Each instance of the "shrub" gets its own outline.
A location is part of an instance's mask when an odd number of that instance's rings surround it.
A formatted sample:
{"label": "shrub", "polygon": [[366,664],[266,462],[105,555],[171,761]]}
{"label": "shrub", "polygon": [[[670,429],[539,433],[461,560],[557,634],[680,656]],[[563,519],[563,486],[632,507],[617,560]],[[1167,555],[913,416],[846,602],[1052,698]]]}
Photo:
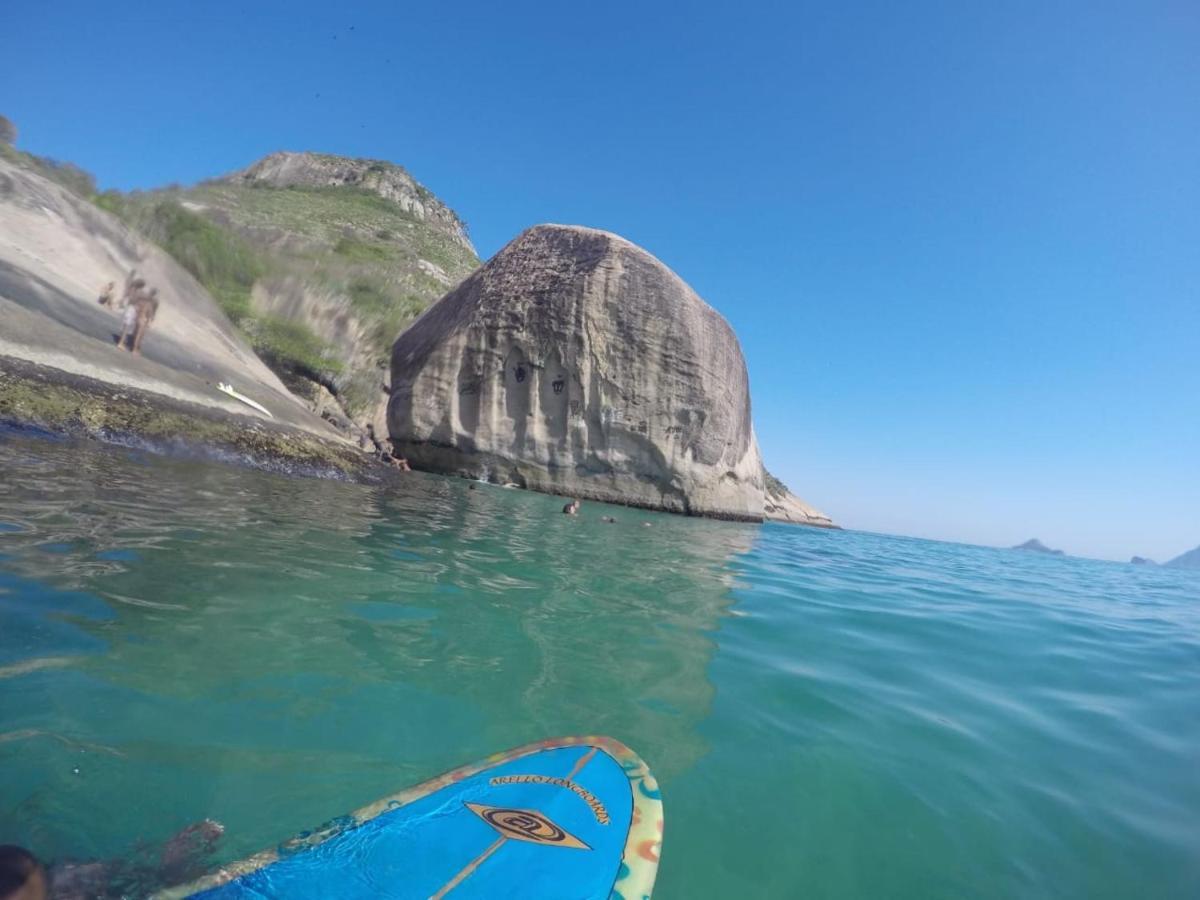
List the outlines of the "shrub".
{"label": "shrub", "polygon": [[387,248],[365,242],[352,237],[342,237],[334,247],[334,252],[346,259],[363,262],[379,262],[391,260],[392,252]]}
{"label": "shrub", "polygon": [[768,493],[773,496],[781,496],[790,493],[789,488],[779,479],[764,469],[764,476],[765,486]]}
{"label": "shrub", "polygon": [[339,374],[343,368],[342,364],[331,356],[332,348],[302,323],[274,315],[264,315],[245,323],[245,329],[256,351],[272,368],[283,367],[297,372],[317,381],[327,380],[329,376]]}
{"label": "shrub", "polygon": [[378,315],[386,313],[393,304],[392,300],[384,290],[374,283],[364,278],[359,278],[352,282],[348,289],[348,294],[355,310],[361,314],[372,315]]}

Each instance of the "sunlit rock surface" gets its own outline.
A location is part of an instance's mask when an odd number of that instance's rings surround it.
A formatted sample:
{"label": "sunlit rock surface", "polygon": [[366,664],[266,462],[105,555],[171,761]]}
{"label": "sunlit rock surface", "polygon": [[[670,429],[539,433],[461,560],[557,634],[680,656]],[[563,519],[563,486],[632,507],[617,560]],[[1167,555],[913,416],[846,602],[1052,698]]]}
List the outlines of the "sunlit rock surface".
{"label": "sunlit rock surface", "polygon": [[617,235],[587,228],[543,224],[525,232],[431,308],[398,339],[393,349],[389,428],[401,452],[420,468],[516,483],[537,490],[692,514],[744,519],[763,518],[763,468],[753,430],[746,366],[736,337],[727,322],[658,259]]}

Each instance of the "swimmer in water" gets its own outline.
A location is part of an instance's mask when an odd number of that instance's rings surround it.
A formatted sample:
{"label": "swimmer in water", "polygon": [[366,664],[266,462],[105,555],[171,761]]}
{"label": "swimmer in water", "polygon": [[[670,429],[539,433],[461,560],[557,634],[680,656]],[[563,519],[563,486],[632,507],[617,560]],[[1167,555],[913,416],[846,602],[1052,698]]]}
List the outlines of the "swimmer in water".
{"label": "swimmer in water", "polygon": [[49,878],[45,867],[30,853],[22,848],[11,845],[0,846],[0,900],[43,900],[49,896]]}
{"label": "swimmer in water", "polygon": [[220,823],[206,819],[182,830],[161,847],[156,863],[140,863],[120,860],[57,864],[48,868],[29,851],[13,845],[0,846],[0,900],[69,900],[126,895],[129,883],[138,885],[140,896],[143,888],[151,891],[198,877],[206,867],[206,859],[213,851],[225,828]]}
{"label": "swimmer in water", "polygon": [[569,515],[576,515],[580,507],[580,501],[577,499],[573,499],[564,506],[562,512]]}

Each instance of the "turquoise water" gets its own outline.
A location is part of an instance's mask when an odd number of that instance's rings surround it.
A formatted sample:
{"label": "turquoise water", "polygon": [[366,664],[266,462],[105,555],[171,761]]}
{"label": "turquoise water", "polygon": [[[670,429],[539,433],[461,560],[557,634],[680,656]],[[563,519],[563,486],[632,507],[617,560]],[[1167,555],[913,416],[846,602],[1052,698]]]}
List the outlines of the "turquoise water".
{"label": "turquoise water", "polygon": [[101,447],[0,436],[0,842],[18,842],[51,859],[129,857],[207,815],[227,825],[218,860],[238,858],[455,765],[544,736],[597,732],[623,739],[648,760],[663,785],[666,831],[657,897],[1197,897],[1200,880],[1200,575],[858,533],[708,522],[589,504],[572,520],[555,498],[415,474],[392,489],[288,478]]}

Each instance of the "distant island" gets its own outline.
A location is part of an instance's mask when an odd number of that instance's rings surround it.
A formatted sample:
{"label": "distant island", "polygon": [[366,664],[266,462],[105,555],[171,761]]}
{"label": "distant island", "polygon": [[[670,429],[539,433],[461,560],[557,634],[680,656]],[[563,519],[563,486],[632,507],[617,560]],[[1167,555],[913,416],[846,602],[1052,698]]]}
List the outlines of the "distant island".
{"label": "distant island", "polygon": [[1171,560],[1164,565],[1175,568],[1200,569],[1200,546],[1199,546]]}
{"label": "distant island", "polygon": [[1154,560],[1135,555],[1131,558],[1130,563],[1136,565],[1158,565]]}
{"label": "distant island", "polygon": [[1047,547],[1038,539],[1034,538],[1015,546],[1011,549],[1028,551],[1059,556],[1065,556],[1064,551]]}

